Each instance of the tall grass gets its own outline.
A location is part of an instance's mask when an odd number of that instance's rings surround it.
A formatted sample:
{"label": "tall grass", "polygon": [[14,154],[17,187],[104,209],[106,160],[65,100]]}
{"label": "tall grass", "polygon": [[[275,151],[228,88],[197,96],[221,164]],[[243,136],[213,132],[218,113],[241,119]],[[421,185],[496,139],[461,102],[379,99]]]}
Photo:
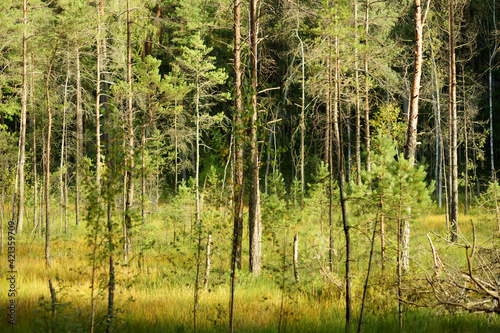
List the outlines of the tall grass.
{"label": "tall grass", "polygon": [[[327,257],[327,229],[321,230],[317,215],[305,215],[299,218],[285,214],[284,220],[265,222],[263,245],[263,267],[261,276],[257,279],[248,272],[248,256],[243,257],[243,270],[238,272],[235,300],[235,328],[237,332],[278,332],[280,320],[283,332],[344,332],[344,295],[341,289],[343,273],[344,247],[340,226],[335,238],[336,256],[335,269],[332,273],[321,269]],[[117,265],[117,287],[115,296],[117,313],[116,332],[192,332],[193,301],[196,243],[191,234],[189,217],[183,216],[172,217],[169,213],[171,207],[165,206],[149,216],[144,227],[144,247],[139,246],[140,226],[134,236],[133,253],[128,265]],[[0,332],[88,332],[90,328],[90,292],[91,266],[89,261],[90,249],[85,234],[85,225],[71,226],[69,236],[56,229],[52,242],[52,268],[50,273],[53,278],[57,294],[56,315],[51,317],[52,306],[48,284],[48,273],[44,259],[44,239],[26,234],[17,238],[17,322],[14,326],[7,323],[6,316],[8,282],[4,273],[0,281]],[[197,328],[199,332],[224,332],[228,326],[229,276],[230,240],[232,232],[229,213],[215,211],[206,215],[204,232],[212,234],[212,269],[209,288],[200,290]],[[388,222],[388,268],[383,276],[380,270],[380,252],[375,254],[373,274],[368,288],[367,311],[363,325],[364,332],[398,332],[398,327],[395,276],[395,240]],[[455,309],[433,309],[405,307],[404,332],[500,332],[500,322],[497,316],[464,313]],[[431,260],[425,234],[431,232],[446,236],[445,215],[430,213],[412,222],[412,267],[405,277],[408,286],[421,278],[422,270]],[[363,282],[366,275],[368,242],[366,229],[370,222],[353,220],[354,232],[353,292],[354,320],[358,319]],[[106,296],[106,268],[104,264],[98,271],[99,289],[97,297],[97,332],[105,329]],[[295,284],[291,267],[292,237],[295,232],[301,233],[299,248],[301,283]],[[481,214],[474,215],[482,242],[491,241],[490,229],[495,231],[495,226],[482,223]],[[443,244],[439,249],[445,251],[443,257],[461,261],[464,252],[448,248]],[[466,216],[461,216],[460,231],[469,237],[471,230]],[[283,267],[283,221],[287,231],[287,262]],[[5,254],[0,262],[0,272],[7,272],[8,262]],[[139,251],[143,259],[139,267]],[[243,251],[249,251],[245,243]],[[177,229],[174,237],[174,222]]]}

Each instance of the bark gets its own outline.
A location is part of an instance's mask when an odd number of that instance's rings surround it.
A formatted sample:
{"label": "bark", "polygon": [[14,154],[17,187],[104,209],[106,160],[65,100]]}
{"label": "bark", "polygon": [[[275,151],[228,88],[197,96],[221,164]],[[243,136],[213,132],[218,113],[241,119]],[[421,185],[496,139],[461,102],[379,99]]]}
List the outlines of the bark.
{"label": "bark", "polygon": [[297,232],[294,236],[293,251],[293,267],[295,282],[298,283],[300,282],[298,267],[298,234]]}
{"label": "bark", "polygon": [[304,142],[305,138],[305,128],[306,130],[305,121],[305,66],[304,49],[304,45],[302,40],[300,37],[297,28],[296,33],[298,39],[299,39],[301,46],[301,59],[302,59],[301,63],[302,77],[301,88],[302,92],[301,101],[301,108],[300,129],[301,133],[300,152],[300,167],[301,181],[302,197],[305,192],[305,176],[304,172],[305,164],[305,146]]}
{"label": "bark", "polygon": [[408,125],[405,150],[405,158],[415,160],[417,141],[418,107],[420,94],[420,86],[422,70],[422,33],[423,29],[421,1],[419,0],[414,0],[415,14],[414,13],[415,29],[415,61],[411,95],[410,108],[408,118]]}
{"label": "bark", "polygon": [[403,232],[402,209],[403,205],[402,196],[402,181],[399,184],[400,189],[398,209],[397,242],[397,270],[398,280],[397,284],[398,294],[398,306],[399,328],[400,333],[403,327],[403,314],[402,291],[402,275],[403,271],[402,262],[402,236]]}
{"label": "bark", "polygon": [[345,312],[346,324],[345,331],[350,333],[352,311],[351,310],[351,273],[350,268],[351,254],[350,227],[347,219],[346,200],[344,196],[344,168],[342,142],[340,128],[339,124],[340,122],[339,108],[338,107],[340,99],[340,69],[339,42],[337,37],[335,43],[336,48],[335,85],[335,101],[333,118],[334,132],[334,137],[336,145],[338,172],[338,176],[339,192],[341,208],[346,250],[345,269],[345,296],[346,308]]}
{"label": "bark", "polygon": [[76,74],[76,153],[75,196],[75,224],[79,225],[80,215],[80,168],[81,168],[80,164],[83,157],[83,152],[82,148],[83,144],[83,123],[82,110],[81,81],[80,58],[79,47],[78,42],[75,38],[75,52]]}
{"label": "bark", "polygon": [[101,105],[100,101],[101,95],[101,72],[102,52],[103,50],[101,36],[103,20],[102,19],[104,16],[104,7],[103,0],[99,0],[99,2],[97,5],[97,15],[98,19],[96,43],[96,76],[97,80],[96,85],[96,119],[96,182],[100,191],[101,153],[101,144],[100,121],[101,116],[100,113],[100,109]]}
{"label": "bark", "polygon": [[175,138],[174,142],[175,152],[175,163],[174,161],[175,167],[174,191],[175,195],[177,195],[178,181],[178,144],[177,123],[177,101],[175,102],[174,115],[174,128]]}
{"label": "bark", "polygon": [[259,0],[250,0],[250,38],[251,78],[251,82],[253,89],[251,100],[252,108],[252,113],[250,125],[250,162],[251,166],[250,171],[250,177],[251,187],[249,199],[249,247],[250,253],[249,257],[250,265],[250,270],[254,275],[259,276],[261,269],[261,245],[262,229],[260,201],[259,158],[257,131],[258,108],[257,101],[258,75],[258,18],[258,8]]}
{"label": "bark", "polygon": [[379,201],[380,207],[380,228],[381,248],[381,261],[382,275],[384,275],[385,269],[385,255],[386,251],[385,234],[385,216],[383,210],[383,198],[381,193],[380,196],[380,203]]}
{"label": "bark", "polygon": [[[107,222],[108,240],[109,262],[108,285],[108,301],[106,321],[106,333],[109,333],[113,331],[114,309],[115,276],[114,264],[113,251],[113,233],[111,213],[112,209],[112,203],[108,200],[107,207]],[[109,186],[108,182],[108,191],[110,191]]]}
{"label": "bark", "polygon": [[334,242],[333,219],[334,212],[333,211],[334,206],[333,185],[334,174],[333,169],[333,153],[332,112],[333,103],[332,102],[332,40],[329,36],[329,51],[327,69],[328,90],[327,103],[327,122],[328,144],[328,151],[329,181],[329,265],[330,271],[333,271],[334,251]]}
{"label": "bark", "polygon": [[32,130],[33,128],[32,137],[33,142],[32,147],[32,152],[33,174],[33,190],[34,192],[33,197],[34,201],[33,206],[33,225],[35,230],[38,224],[37,221],[38,196],[38,181],[37,168],[36,135],[36,122],[34,102],[34,64],[33,55],[31,55],[31,87],[30,92],[32,119]]}
{"label": "bark", "polygon": [[196,275],[195,282],[194,298],[193,313],[193,332],[195,332],[196,333],[197,329],[197,313],[199,301],[199,285],[200,279],[201,257],[201,229],[198,229],[198,234],[197,255]]}
{"label": "bark", "polygon": [[431,75],[433,78],[433,85],[435,89],[435,96],[433,93],[433,107],[435,119],[435,132],[436,130],[435,139],[436,160],[435,167],[435,178],[436,188],[438,200],[438,205],[440,209],[442,205],[442,162],[443,148],[440,144],[442,140],[441,125],[441,116],[440,101],[439,86],[437,69],[431,37],[429,31],[429,38],[431,53],[432,70]]}
{"label": "bark", "polygon": [[[66,142],[66,131],[67,133],[66,124],[66,112],[67,104],[68,84],[70,72],[69,69],[69,56],[68,59],[68,67],[64,91],[63,119],[62,130],[61,148],[60,165],[59,167],[60,171],[59,175],[60,195],[60,229],[62,229],[63,221],[65,216],[66,208],[65,204],[64,185],[64,175],[66,172],[65,168],[66,168],[65,162]],[[67,233],[67,227],[64,232]]]}
{"label": "bark", "polygon": [[241,33],[240,12],[241,0],[234,0],[234,63],[235,81],[234,85],[235,91],[235,112],[233,129],[235,146],[234,153],[234,219],[231,262],[231,287],[229,317],[229,329],[231,333],[234,332],[234,301],[236,272],[236,268],[238,261],[241,266],[241,245],[243,229],[243,162],[244,142],[243,113],[241,87]]}
{"label": "bark", "polygon": [[126,264],[128,255],[131,251],[131,241],[129,231],[132,227],[132,208],[134,197],[134,173],[133,171],[135,167],[134,156],[133,150],[134,152],[133,111],[132,80],[131,42],[131,37],[130,4],[130,0],[127,0],[127,85],[128,87],[127,98],[127,163],[128,169],[126,173],[127,177],[126,181],[128,186],[126,198],[124,220],[123,230],[124,240],[124,258]]}
{"label": "bark", "polygon": [[360,316],[358,324],[358,333],[361,333],[361,330],[363,322],[363,317],[364,311],[367,292],[369,281],[371,270],[372,261],[374,250],[374,246],[376,234],[377,227],[376,222],[378,220],[375,220],[375,224],[373,227],[373,231],[370,246],[370,252],[367,271],[366,277],[363,289],[363,293],[361,305]]}
{"label": "bark", "polygon": [[465,72],[462,66],[463,78],[463,90],[464,94],[463,99],[464,106],[463,104],[464,110],[464,142],[465,164],[465,184],[464,211],[464,215],[467,215],[468,207],[468,185],[469,187],[468,178],[468,165],[469,161],[468,152],[468,130],[467,123],[468,119],[467,112],[466,98],[467,98],[466,94],[465,85]]}
{"label": "bark", "polygon": [[454,0],[449,0],[449,12],[450,30],[449,39],[450,51],[449,72],[450,88],[449,92],[450,124],[450,174],[451,178],[450,187],[450,210],[451,236],[452,241],[457,241],[458,221],[458,167],[457,144],[457,119],[456,96],[456,75],[455,52],[454,19]]}
{"label": "bark", "polygon": [[369,82],[368,47],[369,25],[369,18],[370,0],[366,0],[365,23],[365,46],[364,71],[365,78],[364,83],[365,87],[365,109],[365,140],[367,157],[366,164],[366,169],[368,172],[371,171],[371,143],[370,128],[369,115],[370,111],[369,90],[370,89]]}
{"label": "bark", "polygon": [[197,228],[201,228],[200,221],[201,218],[200,213],[201,213],[200,206],[199,180],[199,172],[200,154],[199,149],[200,151],[200,117],[199,113],[200,95],[200,89],[199,74],[197,70],[195,79],[196,89],[196,94],[195,98],[196,100],[195,104],[196,122],[196,151],[195,174],[195,185],[196,207],[196,222],[195,224]]}
{"label": "bark", "polygon": [[[355,82],[355,97],[356,119],[356,141],[355,145],[356,171],[356,182],[359,186],[361,183],[361,107],[360,102],[359,69],[359,52],[357,47],[355,47],[354,52]],[[358,1],[356,0],[354,3],[354,15],[355,43],[359,42],[358,41],[358,35],[357,31],[358,21]]]}
{"label": "bark", "polygon": [[26,129],[27,101],[27,27],[28,23],[27,16],[27,0],[23,0],[23,22],[24,26],[23,35],[23,57],[22,80],[22,103],[21,108],[20,131],[20,144],[19,151],[20,149],[19,171],[19,195],[18,210],[17,233],[21,235],[23,230],[24,212],[24,207],[25,167],[25,151]]}
{"label": "bark", "polygon": [[59,39],[61,35],[59,35],[54,50],[54,52],[50,61],[46,77],[45,84],[45,90],[47,109],[47,121],[48,119],[47,128],[46,150],[45,171],[45,204],[46,238],[45,250],[46,260],[46,264],[49,268],[51,266],[50,261],[50,202],[50,164],[51,142],[52,118],[51,102],[50,95],[49,86],[52,69],[56,58],[58,47]]}
{"label": "bark", "polygon": [[211,261],[210,257],[211,253],[211,244],[212,238],[211,234],[209,234],[207,239],[206,252],[206,263],[204,279],[204,287],[207,292],[208,289],[210,272],[211,268]]}
{"label": "bark", "polygon": [[403,270],[407,271],[409,268],[409,258],[410,236],[410,229],[409,222],[405,219],[403,223],[402,242],[402,257],[401,266]]}
{"label": "bark", "polygon": [[494,143],[493,120],[493,77],[492,71],[494,66],[493,61],[498,49],[498,37],[496,19],[496,2],[497,1],[493,0],[492,13],[493,25],[494,33],[493,31],[494,41],[493,47],[490,51],[488,62],[488,85],[489,99],[488,97],[489,105],[489,122],[490,134],[490,154],[491,174],[491,178],[493,182],[496,178],[494,159]]}

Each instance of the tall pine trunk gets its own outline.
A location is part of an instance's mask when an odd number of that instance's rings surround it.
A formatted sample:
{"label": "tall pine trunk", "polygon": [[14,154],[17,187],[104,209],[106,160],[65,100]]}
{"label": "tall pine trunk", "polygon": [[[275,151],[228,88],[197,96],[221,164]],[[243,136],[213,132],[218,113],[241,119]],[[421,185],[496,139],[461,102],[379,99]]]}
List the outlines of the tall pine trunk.
{"label": "tall pine trunk", "polygon": [[100,112],[101,102],[101,82],[102,84],[101,75],[101,63],[103,59],[103,54],[102,35],[101,37],[104,12],[104,0],[99,0],[99,3],[97,5],[97,15],[98,21],[97,25],[96,48],[96,76],[97,80],[96,85],[96,104],[95,108],[96,116],[96,172],[96,182],[100,191],[101,156],[101,144],[100,121],[101,116]]}
{"label": "tall pine trunk", "polygon": [[[60,164],[59,168],[60,202],[60,228],[62,229],[63,222],[65,218],[67,208],[65,204],[65,188],[64,190],[65,182],[64,182],[66,171],[65,158],[66,148],[65,150],[67,144],[66,139],[67,134],[66,117],[67,106],[68,84],[70,74],[69,65],[69,51],[68,53],[68,65],[67,74],[65,82],[64,94],[63,115],[62,133],[61,144]],[[67,228],[65,228],[65,233],[67,233]]]}
{"label": "tall pine trunk", "polygon": [[418,108],[419,101],[421,77],[422,71],[422,45],[423,47],[422,34],[423,29],[421,1],[419,0],[414,0],[414,4],[415,12],[414,16],[415,26],[415,53],[414,70],[411,95],[409,115],[408,116],[408,125],[405,149],[405,158],[409,160],[415,160],[417,141]]}
{"label": "tall pine trunk", "polygon": [[494,143],[493,120],[493,72],[492,74],[494,64],[493,63],[494,58],[496,55],[498,47],[498,37],[496,19],[496,2],[497,1],[493,0],[492,10],[493,30],[494,42],[493,47],[490,51],[488,62],[488,94],[489,110],[490,148],[491,179],[495,181],[496,177],[494,159]]}
{"label": "tall pine trunk", "polygon": [[36,134],[36,121],[34,101],[34,86],[35,88],[34,79],[34,64],[33,55],[31,55],[31,79],[30,96],[30,100],[32,116],[32,152],[33,174],[33,210],[33,233],[38,226],[37,219],[38,215],[37,211],[38,207],[38,180],[37,167]]}
{"label": "tall pine trunk", "polygon": [[350,268],[351,254],[350,229],[347,218],[346,200],[344,194],[344,165],[342,141],[340,127],[340,67],[339,40],[336,36],[335,41],[336,54],[335,77],[335,98],[333,118],[334,136],[337,158],[338,175],[339,193],[341,208],[344,233],[346,254],[345,261],[345,297],[346,307],[345,314],[346,322],[345,331],[350,333],[352,311],[351,298],[351,273]]}
{"label": "tall pine trunk", "polygon": [[81,161],[83,157],[83,123],[82,110],[81,81],[80,58],[80,50],[77,39],[75,39],[75,53],[76,75],[76,153],[75,196],[75,222],[77,226],[79,224],[80,216],[80,175]]}
{"label": "tall pine trunk", "polygon": [[[361,112],[360,97],[359,74],[359,52],[357,47],[355,47],[354,52],[355,81],[355,97],[356,119],[356,137],[355,148],[356,170],[356,182],[359,186],[361,183]],[[356,0],[354,3],[354,21],[355,45],[357,46],[358,38],[358,34],[357,30],[358,24],[358,1]]]}
{"label": "tall pine trunk", "polygon": [[449,20],[450,24],[449,41],[449,87],[450,85],[449,94],[450,134],[450,176],[451,180],[450,185],[450,211],[451,237],[452,241],[457,241],[458,221],[458,167],[457,144],[457,119],[456,96],[456,75],[455,52],[454,19],[454,0],[449,0]]}
{"label": "tall pine trunk", "polygon": [[18,209],[17,232],[18,234],[22,234],[24,217],[24,200],[25,174],[25,151],[26,129],[27,101],[27,27],[28,23],[27,18],[27,0],[23,0],[23,22],[24,26],[23,35],[23,54],[22,83],[22,98],[20,126],[20,144],[19,148],[20,152],[19,167],[19,198]]}
{"label": "tall pine trunk", "polygon": [[333,92],[332,83],[332,38],[330,35],[328,39],[329,45],[329,52],[327,62],[328,62],[327,67],[328,94],[327,99],[327,116],[328,150],[329,183],[329,267],[332,272],[334,268],[334,240],[333,219],[334,211],[333,213],[334,204],[333,183],[334,179],[333,164],[333,140],[334,140],[332,131],[333,113],[332,111],[333,107],[332,96]]}
{"label": "tall pine trunk", "polygon": [[364,68],[364,72],[365,78],[364,82],[365,88],[365,125],[365,141],[366,147],[365,147],[367,155],[366,160],[366,169],[368,172],[371,171],[371,144],[370,127],[369,114],[370,110],[369,91],[370,87],[369,82],[369,71],[368,56],[369,58],[368,49],[369,23],[369,18],[370,0],[366,0],[365,23],[365,43],[366,51],[365,49]]}
{"label": "tall pine trunk", "polygon": [[45,172],[45,216],[46,228],[45,232],[46,240],[45,248],[46,262],[47,266],[50,267],[50,235],[51,237],[50,230],[50,164],[51,142],[52,120],[52,111],[51,106],[50,91],[49,87],[51,74],[54,63],[56,58],[58,46],[59,39],[61,35],[59,35],[54,50],[54,52],[50,61],[48,69],[46,76],[45,85],[46,104],[47,108],[47,130],[46,149]]}
{"label": "tall pine trunk", "polygon": [[251,166],[250,171],[250,176],[251,188],[249,200],[249,249],[250,271],[256,275],[260,275],[261,265],[261,245],[262,227],[260,201],[259,158],[257,129],[258,127],[257,123],[258,115],[257,94],[258,82],[258,0],[250,0],[250,47],[251,69],[251,82],[253,89],[251,100],[252,108],[252,113],[250,125],[250,162]]}
{"label": "tall pine trunk", "polygon": [[126,195],[125,209],[123,229],[124,241],[124,257],[125,263],[127,263],[128,255],[131,250],[130,230],[132,226],[132,207],[134,195],[134,173],[133,171],[135,166],[134,159],[134,142],[133,119],[133,107],[132,84],[131,38],[130,4],[130,0],[127,0],[127,84],[128,88],[127,95],[127,162],[127,169],[125,183],[127,184]]}
{"label": "tall pine trunk", "polygon": [[236,269],[238,258],[241,265],[241,251],[243,226],[243,158],[245,137],[244,139],[243,116],[242,97],[241,88],[241,33],[240,12],[241,0],[234,0],[234,4],[233,8],[234,12],[234,65],[235,79],[234,83],[235,95],[235,106],[233,132],[235,145],[234,154],[234,218],[231,261],[231,287],[229,317],[229,328],[231,333],[234,332],[234,299],[235,291]]}

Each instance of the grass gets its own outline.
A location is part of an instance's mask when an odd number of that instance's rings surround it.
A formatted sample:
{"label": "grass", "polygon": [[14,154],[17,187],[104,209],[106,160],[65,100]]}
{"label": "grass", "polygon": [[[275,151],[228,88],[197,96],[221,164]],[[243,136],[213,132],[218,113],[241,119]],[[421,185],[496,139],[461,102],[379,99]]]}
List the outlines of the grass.
{"label": "grass", "polygon": [[[344,332],[344,293],[320,272],[326,260],[327,228],[321,233],[318,218],[305,212],[301,218],[290,213],[273,220],[265,221],[263,270],[259,279],[248,273],[248,259],[244,254],[242,271],[238,271],[235,301],[235,332],[296,332]],[[116,313],[115,332],[191,332],[193,328],[193,298],[195,275],[196,237],[192,234],[189,213],[171,218],[169,205],[164,207],[149,216],[144,228],[137,226],[134,238],[132,257],[127,265],[123,264],[120,249],[116,250],[117,268]],[[16,301],[17,321],[15,325],[9,325],[6,320],[9,283],[6,278],[8,265],[5,252],[0,263],[0,317],[0,332],[90,332],[90,289],[91,267],[89,260],[90,250],[85,231],[85,222],[78,226],[70,225],[70,234],[66,235],[58,227],[54,227],[52,242],[52,269],[46,268],[44,256],[44,239],[27,235],[17,236],[16,281],[17,294]],[[210,212],[205,219],[205,232],[211,231],[213,240],[212,257],[212,269],[209,287],[201,289],[198,311],[198,332],[222,332],[228,329],[229,275],[229,261],[232,227],[227,215]],[[388,235],[387,268],[383,275],[380,269],[380,245],[377,241],[363,327],[365,332],[399,332],[398,326],[395,275],[395,250],[394,223],[388,221]],[[437,308],[436,309],[405,307],[404,332],[496,332],[500,330],[500,321],[497,316],[479,313],[473,314],[453,309]],[[444,215],[431,211],[412,222],[412,268],[405,278],[408,286],[419,279],[432,260],[426,234],[432,232],[446,236],[446,224]],[[368,255],[368,239],[362,223],[353,219],[354,230],[353,293],[354,318],[353,331],[357,326]],[[105,331],[107,267],[104,261],[98,272],[99,290],[97,297],[97,331]],[[473,217],[481,244],[494,244],[496,227],[477,212]],[[336,227],[335,236],[336,258],[335,271],[329,273],[334,280],[342,281],[344,260],[343,236],[340,227]],[[291,243],[295,232],[300,233],[300,283],[294,283],[291,266]],[[445,242],[436,241],[445,258],[456,261],[463,260],[463,251],[451,249]],[[56,313],[53,317],[48,284],[49,275],[53,279],[57,293]],[[470,217],[461,216],[460,230],[468,238],[471,234]],[[284,239],[283,220],[286,227],[286,263],[283,263],[283,243]],[[139,240],[142,233],[147,246],[142,249]],[[242,253],[248,253],[246,242]],[[281,288],[285,277],[285,289]],[[174,238],[174,220],[176,229]]]}

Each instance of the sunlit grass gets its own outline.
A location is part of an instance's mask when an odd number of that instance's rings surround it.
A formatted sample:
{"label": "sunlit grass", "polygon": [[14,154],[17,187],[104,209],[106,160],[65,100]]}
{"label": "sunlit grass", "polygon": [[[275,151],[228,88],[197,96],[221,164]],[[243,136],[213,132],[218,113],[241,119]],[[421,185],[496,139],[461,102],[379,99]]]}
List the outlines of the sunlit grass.
{"label": "sunlit grass", "polygon": [[[283,220],[267,225],[263,242],[264,254],[262,275],[257,278],[248,273],[248,256],[243,256],[243,270],[237,273],[235,300],[235,331],[240,332],[344,332],[345,294],[322,273],[319,262],[324,264],[328,232],[326,223],[322,233],[319,225],[309,222],[320,220],[315,216],[287,227],[286,266],[283,265]],[[133,252],[125,266],[119,245],[116,251],[117,288],[115,295],[115,327],[118,332],[188,332],[193,330],[193,301],[196,265],[196,234],[192,234],[189,220],[177,222],[175,245],[172,221],[165,218],[166,208],[149,217],[145,227],[138,226],[134,237]],[[59,228],[54,229],[51,246],[51,268],[46,267],[44,238],[25,235],[18,236],[16,265],[17,275],[17,324],[10,327],[5,320],[0,322],[0,331],[35,332],[88,332],[90,328],[90,314],[91,248],[86,237],[85,222],[78,226],[70,225],[70,234],[65,236]],[[203,287],[204,264],[204,250],[202,254],[200,297],[197,312],[197,332],[227,332],[230,291],[229,286],[229,255],[232,230],[229,218],[214,214],[206,223],[206,228],[212,231],[213,242],[212,257],[212,269],[207,290]],[[367,295],[364,331],[377,332],[397,332],[398,328],[395,277],[395,254],[394,221],[388,221],[386,272],[381,271],[379,238],[376,239],[371,278]],[[405,307],[405,332],[494,332],[500,325],[497,318],[481,314],[448,313],[443,310],[414,309]],[[447,237],[446,217],[431,211],[412,221],[411,275],[404,277],[408,281],[419,274],[419,267],[429,262],[429,248],[426,233]],[[357,323],[366,273],[370,232],[362,229],[366,222],[353,232],[353,330]],[[104,331],[107,302],[107,263],[103,261],[97,271],[96,304],[96,331]],[[468,220],[472,217],[481,240],[489,240],[495,227],[477,214],[472,216],[460,216],[460,230],[466,238],[471,236],[472,228]],[[342,284],[344,271],[344,240],[340,227],[334,234],[336,248],[335,271],[327,273],[335,280]],[[301,282],[297,284],[293,280],[291,264],[291,242],[294,232],[301,232],[299,259]],[[0,281],[0,313],[4,319],[8,300],[8,281],[2,277]],[[51,277],[57,292],[56,317],[51,317],[51,304],[48,281]],[[0,272],[9,270],[5,254],[0,263]],[[459,260],[464,254],[452,252],[443,254]],[[140,235],[144,238],[145,248],[141,248]],[[244,254],[249,245],[244,243]]]}

